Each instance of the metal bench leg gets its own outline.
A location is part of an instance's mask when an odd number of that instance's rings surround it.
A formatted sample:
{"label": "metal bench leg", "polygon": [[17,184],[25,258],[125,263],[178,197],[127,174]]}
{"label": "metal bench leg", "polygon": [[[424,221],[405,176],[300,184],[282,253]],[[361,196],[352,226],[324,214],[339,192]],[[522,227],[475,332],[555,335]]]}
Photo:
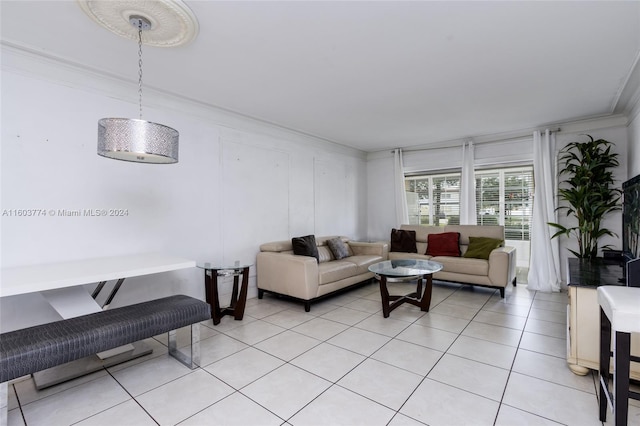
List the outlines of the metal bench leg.
{"label": "metal bench leg", "polygon": [[199,368],[200,362],[200,323],[196,323],[189,326],[191,342],[189,346],[189,354],[186,354],[177,347],[177,330],[172,330],[168,332],[168,349],[170,355],[191,369]]}

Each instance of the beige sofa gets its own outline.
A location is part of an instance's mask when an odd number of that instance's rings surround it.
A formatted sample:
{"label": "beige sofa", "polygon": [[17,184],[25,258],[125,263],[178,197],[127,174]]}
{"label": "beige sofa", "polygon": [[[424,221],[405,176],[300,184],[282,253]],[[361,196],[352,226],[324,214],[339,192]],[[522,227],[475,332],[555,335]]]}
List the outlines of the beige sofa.
{"label": "beige sofa", "polygon": [[370,279],[375,275],[367,270],[370,265],[387,259],[389,245],[385,242],[372,243],[351,241],[347,238],[340,237],[348,246],[349,256],[343,259],[336,260],[326,242],[334,237],[317,237],[316,241],[319,257],[319,263],[314,257],[294,255],[291,240],[286,240],[267,243],[260,246],[260,251],[257,255],[257,276],[258,298],[262,298],[265,292],[288,296],[304,302],[306,312],[310,311],[311,302]]}
{"label": "beige sofa", "polygon": [[456,225],[449,225],[444,227],[417,225],[401,225],[400,229],[416,231],[416,243],[417,253],[389,252],[389,259],[430,259],[443,264],[444,268],[433,275],[434,279],[498,288],[502,298],[506,287],[510,282],[515,285],[516,273],[515,269],[516,261],[516,251],[514,247],[503,246],[495,249],[490,253],[488,260],[472,258],[445,256],[437,256],[433,257],[425,254],[427,250],[428,234],[447,232],[460,232],[460,249],[463,256],[469,246],[469,237],[486,237],[504,240],[504,226]]}

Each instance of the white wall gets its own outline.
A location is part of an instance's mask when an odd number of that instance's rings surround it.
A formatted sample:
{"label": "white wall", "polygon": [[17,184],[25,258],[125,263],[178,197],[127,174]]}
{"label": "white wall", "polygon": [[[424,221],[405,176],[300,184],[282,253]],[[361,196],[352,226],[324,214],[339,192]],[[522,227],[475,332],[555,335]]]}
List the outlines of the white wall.
{"label": "white wall", "polygon": [[393,154],[382,156],[371,156],[368,161],[367,172],[368,185],[367,198],[368,213],[367,222],[367,233],[370,241],[388,241],[391,229],[399,227],[402,224],[396,223],[395,197],[394,193]]}
{"label": "white wall", "polygon": [[[162,252],[196,260],[226,263],[237,260],[253,263],[261,243],[306,234],[366,237],[366,162],[363,153],[165,95],[146,89],[144,118],[174,127],[180,132],[180,162],[172,165],[151,165],[110,160],[96,155],[97,119],[104,117],[137,117],[136,86],[14,50],[2,48],[1,202],[1,251],[2,268],[144,252]],[[194,268],[182,271],[128,279],[112,305],[117,306],[179,292],[204,298],[202,270]],[[38,295],[8,297],[0,300],[0,319],[2,330],[50,320],[55,316]],[[124,209],[128,213],[122,217],[63,217],[59,210]],[[40,209],[47,212],[47,216],[15,217],[11,210]],[[255,295],[255,268],[251,268],[250,297]]]}

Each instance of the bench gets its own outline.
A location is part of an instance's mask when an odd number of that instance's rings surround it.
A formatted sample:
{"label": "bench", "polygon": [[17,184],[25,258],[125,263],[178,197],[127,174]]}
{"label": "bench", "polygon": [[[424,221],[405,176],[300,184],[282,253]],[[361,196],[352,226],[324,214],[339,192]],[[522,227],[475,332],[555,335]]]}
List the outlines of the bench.
{"label": "bench", "polygon": [[[199,322],[211,319],[210,305],[200,300],[184,295],[175,295],[159,299],[99,312],[0,334],[0,383],[86,357],[111,349],[165,333],[169,333],[168,353],[193,370],[199,365]],[[191,325],[191,346],[189,356],[177,349],[176,329]]]}

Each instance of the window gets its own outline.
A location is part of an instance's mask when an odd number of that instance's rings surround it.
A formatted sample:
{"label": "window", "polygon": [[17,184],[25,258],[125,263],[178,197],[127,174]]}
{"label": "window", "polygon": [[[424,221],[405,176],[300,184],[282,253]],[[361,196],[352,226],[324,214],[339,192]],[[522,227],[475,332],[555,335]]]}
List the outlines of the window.
{"label": "window", "polygon": [[532,221],[533,207],[534,184],[533,177],[533,167],[504,171],[505,189],[506,194],[505,203],[505,228],[506,238],[510,240],[517,240],[530,241],[530,229]]}
{"label": "window", "polygon": [[479,171],[475,172],[476,182],[476,205],[478,212],[477,223],[483,225],[494,225],[499,224],[505,226],[505,236],[507,240],[529,241],[532,216],[533,182],[533,170],[531,166],[525,167]]}
{"label": "window", "polygon": [[[482,225],[505,225],[505,239],[515,241],[529,241],[532,215],[533,183],[533,167],[525,167],[496,169],[476,171],[476,194],[477,224]],[[460,173],[432,174],[405,177],[405,184],[411,224],[443,226],[449,224],[459,224],[460,200]]]}
{"label": "window", "polygon": [[492,171],[490,172],[475,172],[476,184],[476,198],[477,220],[477,225],[496,225],[500,224],[500,220],[502,208],[500,193],[501,186],[500,173]]}
{"label": "window", "polygon": [[409,177],[405,177],[405,186],[407,193],[407,197],[408,209],[410,213],[410,224],[416,224],[442,226],[449,224],[459,224],[460,208],[459,204],[460,198],[460,173],[453,173],[449,174],[445,174]]}

